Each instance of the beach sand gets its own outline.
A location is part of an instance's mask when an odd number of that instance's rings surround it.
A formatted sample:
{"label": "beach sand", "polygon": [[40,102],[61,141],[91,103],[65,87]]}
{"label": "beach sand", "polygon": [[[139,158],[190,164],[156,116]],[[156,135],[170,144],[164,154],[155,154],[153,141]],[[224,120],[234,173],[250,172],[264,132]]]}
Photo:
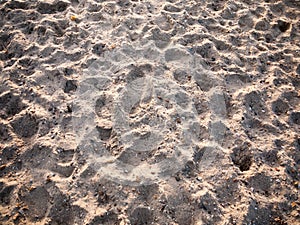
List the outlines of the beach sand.
{"label": "beach sand", "polygon": [[96,225],[100,224],[215,225],[269,225],[300,224],[300,201],[299,197],[300,179],[300,0],[239,0],[235,1],[223,0],[172,0],[164,1],[120,0],[116,1],[94,0],[28,0],[0,0],[0,224],[46,224],[50,225],[77,224]]}

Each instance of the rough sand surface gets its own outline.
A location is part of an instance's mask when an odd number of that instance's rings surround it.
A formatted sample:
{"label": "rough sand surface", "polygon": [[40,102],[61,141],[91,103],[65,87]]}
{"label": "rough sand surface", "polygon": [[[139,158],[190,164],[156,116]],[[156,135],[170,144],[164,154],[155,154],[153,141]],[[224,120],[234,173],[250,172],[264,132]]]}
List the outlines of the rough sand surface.
{"label": "rough sand surface", "polygon": [[134,0],[107,1],[103,0],[32,0],[28,1],[0,0],[0,224],[84,224],[181,225],[236,224],[241,225],[300,224],[300,139],[299,135],[300,123],[300,0],[235,1],[191,0],[146,1]]}

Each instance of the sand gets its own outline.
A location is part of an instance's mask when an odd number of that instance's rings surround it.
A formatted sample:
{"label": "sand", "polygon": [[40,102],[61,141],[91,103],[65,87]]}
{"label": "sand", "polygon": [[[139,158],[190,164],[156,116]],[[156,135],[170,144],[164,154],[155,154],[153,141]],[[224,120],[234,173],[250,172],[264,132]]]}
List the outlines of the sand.
{"label": "sand", "polygon": [[300,224],[300,203],[299,199],[300,177],[300,96],[300,0],[289,0],[187,1],[183,0],[153,1],[130,0],[116,1],[94,0],[32,0],[28,1],[0,0],[0,224],[79,224],[111,224],[130,225],[154,224],[203,225],[213,224],[231,225]]}

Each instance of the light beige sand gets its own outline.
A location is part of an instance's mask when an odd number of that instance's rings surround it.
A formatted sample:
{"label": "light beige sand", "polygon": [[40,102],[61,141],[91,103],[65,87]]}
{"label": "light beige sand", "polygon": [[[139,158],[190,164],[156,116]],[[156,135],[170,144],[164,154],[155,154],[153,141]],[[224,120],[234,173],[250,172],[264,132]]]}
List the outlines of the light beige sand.
{"label": "light beige sand", "polygon": [[42,1],[0,0],[0,69],[0,224],[91,224],[159,224],[197,225],[220,224],[300,224],[299,180],[300,176],[300,110],[299,84],[300,80],[300,2],[296,0],[242,1],[186,1],[182,0],[154,1],[57,0]]}

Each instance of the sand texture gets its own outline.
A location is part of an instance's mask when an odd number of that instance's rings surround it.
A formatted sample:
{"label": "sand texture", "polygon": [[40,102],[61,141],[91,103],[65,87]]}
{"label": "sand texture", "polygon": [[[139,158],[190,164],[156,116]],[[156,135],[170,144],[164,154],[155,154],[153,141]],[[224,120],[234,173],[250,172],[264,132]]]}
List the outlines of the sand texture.
{"label": "sand texture", "polygon": [[0,224],[95,225],[145,225],[300,225],[300,94],[300,0],[170,0],[166,1],[120,0],[113,1],[99,0],[0,0]]}

